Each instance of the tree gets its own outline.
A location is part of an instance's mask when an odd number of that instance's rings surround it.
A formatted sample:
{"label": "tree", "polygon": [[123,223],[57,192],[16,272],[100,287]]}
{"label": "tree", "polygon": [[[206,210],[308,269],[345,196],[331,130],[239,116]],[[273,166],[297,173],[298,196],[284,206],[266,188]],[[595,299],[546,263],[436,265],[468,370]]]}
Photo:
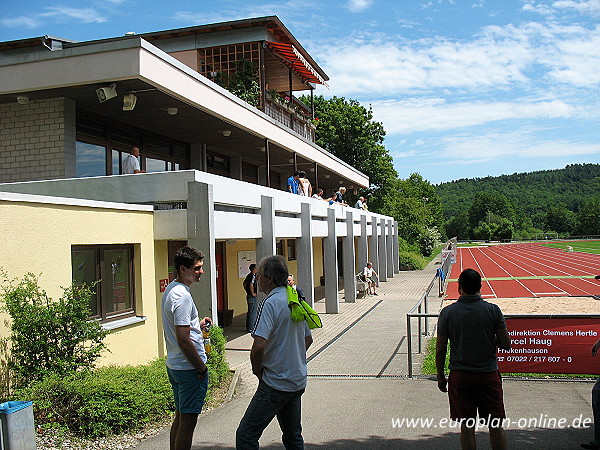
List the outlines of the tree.
{"label": "tree", "polygon": [[[393,161],[383,143],[385,135],[385,131],[382,124],[373,120],[372,109],[363,107],[357,100],[347,100],[342,97],[334,97],[326,100],[323,96],[315,96],[314,100],[315,116],[319,119],[316,131],[316,143],[326,150],[349,164],[369,177],[370,187],[361,191],[360,195],[368,197],[369,210],[387,215],[393,210],[394,206],[398,174],[393,166]],[[300,99],[307,104],[311,101],[307,96]]]}
{"label": "tree", "polygon": [[515,210],[513,205],[504,195],[493,192],[481,192],[477,194],[468,211],[468,222],[472,231],[479,226],[481,222],[491,223],[492,214],[507,219],[513,224],[515,221]]}
{"label": "tree", "polygon": [[565,203],[560,203],[554,206],[550,206],[546,212],[544,220],[545,229],[555,231],[561,233],[565,233],[572,234],[576,225],[576,214],[567,209]]}
{"label": "tree", "polygon": [[584,235],[600,235],[600,195],[591,197],[584,201],[577,215],[577,217],[579,224],[578,233]]}
{"label": "tree", "polygon": [[37,277],[28,272],[22,280],[7,280],[5,272],[0,271],[4,279],[2,290],[6,310],[11,318],[11,358],[8,365],[17,375],[20,382],[25,383],[41,379],[50,374],[64,376],[74,372],[90,369],[106,347],[103,341],[108,333],[99,322],[90,320],[90,303],[93,294],[87,286],[73,286],[65,289],[62,297],[57,300],[50,299],[38,283]]}
{"label": "tree", "polygon": [[221,86],[228,90],[233,94],[253,106],[258,107],[260,96],[260,90],[258,70],[254,63],[243,58],[239,59],[241,60],[236,61],[234,73],[219,72],[215,81]]}

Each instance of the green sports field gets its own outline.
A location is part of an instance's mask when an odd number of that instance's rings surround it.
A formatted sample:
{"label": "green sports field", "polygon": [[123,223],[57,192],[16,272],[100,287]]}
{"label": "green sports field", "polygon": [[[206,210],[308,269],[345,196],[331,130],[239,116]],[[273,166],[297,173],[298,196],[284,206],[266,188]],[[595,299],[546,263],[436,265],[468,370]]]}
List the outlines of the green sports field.
{"label": "green sports field", "polygon": [[562,249],[566,250],[567,246],[571,246],[574,252],[580,252],[596,254],[600,254],[600,240],[592,240],[588,241],[564,241],[553,243],[544,244],[544,246]]}

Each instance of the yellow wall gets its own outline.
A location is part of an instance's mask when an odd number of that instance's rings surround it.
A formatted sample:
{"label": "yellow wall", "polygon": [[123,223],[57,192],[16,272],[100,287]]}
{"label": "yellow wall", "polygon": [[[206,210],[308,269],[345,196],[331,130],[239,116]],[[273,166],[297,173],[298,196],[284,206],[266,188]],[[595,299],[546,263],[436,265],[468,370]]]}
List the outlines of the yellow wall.
{"label": "yellow wall", "polygon": [[135,244],[135,297],[137,314],[147,317],[147,321],[113,331],[106,339],[110,351],[101,358],[100,364],[138,364],[146,362],[158,356],[156,295],[154,261],[153,222],[153,213],[149,211],[132,211],[87,207],[18,202],[0,201],[0,253],[3,257],[0,265],[8,274],[9,278],[20,278],[27,272],[41,274],[39,282],[51,298],[58,298],[62,293],[61,286],[69,286],[72,280],[71,245],[100,244]]}
{"label": "yellow wall", "polygon": [[166,355],[166,350],[163,331],[161,310],[162,298],[163,293],[160,290],[159,284],[160,280],[168,279],[169,275],[168,268],[168,241],[154,241],[154,248],[155,283],[156,289],[155,306],[157,313],[156,334],[157,332],[157,348],[158,356],[161,357]]}

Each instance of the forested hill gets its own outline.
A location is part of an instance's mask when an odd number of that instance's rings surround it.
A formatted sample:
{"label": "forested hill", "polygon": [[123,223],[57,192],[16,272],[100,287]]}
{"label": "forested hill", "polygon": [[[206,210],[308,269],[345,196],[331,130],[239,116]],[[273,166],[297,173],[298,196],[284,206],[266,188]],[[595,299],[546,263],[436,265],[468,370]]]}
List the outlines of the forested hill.
{"label": "forested hill", "polygon": [[577,212],[580,206],[587,197],[600,195],[600,164],[574,164],[567,166],[563,169],[549,170],[481,178],[463,179],[437,185],[436,189],[441,198],[446,218],[465,216],[476,195],[481,192],[502,194],[511,201],[518,212],[532,218],[535,224],[535,218],[543,215],[549,207],[563,202],[570,211]]}

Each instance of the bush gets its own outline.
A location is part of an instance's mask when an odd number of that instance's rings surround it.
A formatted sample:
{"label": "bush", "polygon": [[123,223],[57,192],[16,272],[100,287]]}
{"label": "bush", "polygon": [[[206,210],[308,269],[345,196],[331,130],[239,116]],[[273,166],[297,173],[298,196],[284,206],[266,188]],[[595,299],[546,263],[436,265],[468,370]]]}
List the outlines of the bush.
{"label": "bush", "polygon": [[211,329],[211,339],[212,351],[209,353],[207,361],[207,366],[210,372],[209,385],[209,392],[214,389],[218,388],[223,381],[227,378],[230,372],[228,364],[225,357],[225,350],[226,340],[222,328],[214,326]]}
{"label": "bush", "polygon": [[[174,411],[173,393],[168,378],[165,365],[165,357],[146,365],[138,366],[107,366],[83,373],[75,373],[65,377],[52,374],[17,391],[13,397],[30,399],[37,405],[34,410],[36,425],[46,427],[59,428],[84,437],[93,438],[139,429],[149,423],[156,422]],[[209,387],[206,400],[217,390],[228,377],[229,369],[225,357],[225,338],[221,328],[214,326],[211,330],[212,350],[208,358],[207,365],[209,369]]]}
{"label": "bush", "polygon": [[417,253],[403,251],[399,253],[399,263],[402,270],[421,270],[425,268],[427,264],[427,262],[424,257]]}
{"label": "bush", "polygon": [[6,309],[11,317],[10,353],[9,368],[15,372],[18,384],[41,379],[50,374],[64,376],[74,372],[90,369],[105,348],[103,341],[108,332],[96,321],[89,320],[92,292],[88,287],[83,286],[64,288],[64,295],[56,301],[49,298],[45,291],[41,289],[36,276],[30,273],[25,275],[22,280],[6,280],[6,274],[1,272],[5,279],[2,285],[2,294],[4,298]]}
{"label": "bush", "polygon": [[130,366],[121,367],[111,366],[97,369],[92,372],[78,373],[63,377],[53,374],[18,391],[14,397],[25,398],[34,401],[36,425],[64,429],[78,435],[94,438],[138,428],[163,417],[174,409],[172,390],[166,373],[164,359],[160,359],[148,365],[134,367]]}

